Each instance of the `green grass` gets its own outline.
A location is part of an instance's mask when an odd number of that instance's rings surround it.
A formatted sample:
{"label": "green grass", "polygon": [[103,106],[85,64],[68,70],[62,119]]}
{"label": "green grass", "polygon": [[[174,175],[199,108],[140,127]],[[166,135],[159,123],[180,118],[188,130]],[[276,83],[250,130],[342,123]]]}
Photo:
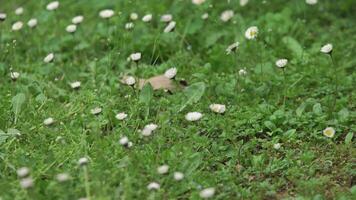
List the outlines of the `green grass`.
{"label": "green grass", "polygon": [[[235,0],[209,0],[198,7],[189,1],[158,0],[138,1],[80,0],[76,1],[62,0],[58,10],[51,12],[45,9],[47,1],[14,1],[2,1],[0,11],[9,14],[0,26],[0,199],[78,199],[90,195],[91,199],[199,199],[200,190],[211,186],[216,189],[213,199],[350,199],[356,198],[355,175],[355,148],[353,134],[356,130],[355,97],[356,2],[352,0],[337,1],[321,0],[314,6],[308,5],[302,0],[270,0],[265,2],[252,0],[244,8]],[[199,89],[189,93],[181,86],[171,94],[155,90],[152,97],[119,82],[124,73],[145,79],[160,74],[170,67],[176,67],[178,71],[176,82],[184,78],[190,85],[203,82],[206,89],[200,99]],[[30,168],[35,187],[27,190],[21,188],[15,170],[24,166]],[[140,20],[144,14],[153,13],[153,20],[149,24],[137,19],[133,30],[128,31],[124,28],[131,12],[137,12]],[[171,13],[177,24],[175,32],[163,33],[165,24],[159,21],[160,14]],[[38,18],[38,26],[32,30],[25,24],[21,31],[11,32],[12,23],[19,20],[25,23],[32,17]],[[73,17],[80,14],[86,18],[73,35],[64,30]],[[149,137],[142,137],[139,130],[149,123],[156,123],[160,127]],[[251,26],[258,26],[259,32],[257,40],[245,40],[244,31]],[[208,109],[211,103],[224,103],[227,107],[225,114],[215,114]],[[195,123],[184,120],[185,114],[192,111],[203,112],[203,118]],[[320,47],[327,43],[333,43],[334,67],[329,56],[320,52]],[[115,10],[115,16],[107,21],[98,17],[99,11],[107,8]],[[236,15],[228,22],[221,22],[220,13],[227,9],[233,9]],[[137,66],[127,61],[127,57],[133,52],[142,52],[142,58]],[[285,81],[282,71],[275,66],[275,60],[286,57],[289,61],[285,69]],[[235,54],[225,55],[226,47],[237,40],[241,45]],[[56,182],[55,175],[68,172],[73,179],[64,183]],[[133,147],[126,149],[118,143],[124,134],[133,142]],[[156,168],[164,163],[170,166],[169,175],[157,175]],[[78,159],[85,156],[89,158],[86,180],[84,168],[77,165]],[[327,138],[321,133],[328,126],[335,127],[335,137]],[[55,61],[48,65],[42,60],[49,52],[55,52]],[[179,183],[173,179],[173,171],[182,171],[186,177]],[[149,191],[146,187],[153,180],[162,185],[158,191]],[[89,111],[98,105],[104,109],[100,115],[93,116]],[[82,82],[80,90],[73,90],[68,84],[77,80]],[[51,126],[43,126],[43,120],[52,116],[56,122]],[[21,74],[17,81],[11,81],[10,68]],[[129,115],[123,122],[114,117],[119,112],[125,112]],[[19,5],[24,7],[24,14],[18,17],[13,12]],[[187,104],[189,98],[186,94],[198,94],[195,103]],[[241,77],[237,72],[245,67],[248,75]],[[207,20],[200,19],[204,12],[210,13]],[[281,142],[281,148],[277,150],[272,147]],[[286,94],[286,101],[283,107],[283,99]],[[65,140],[57,140],[60,135]]]}

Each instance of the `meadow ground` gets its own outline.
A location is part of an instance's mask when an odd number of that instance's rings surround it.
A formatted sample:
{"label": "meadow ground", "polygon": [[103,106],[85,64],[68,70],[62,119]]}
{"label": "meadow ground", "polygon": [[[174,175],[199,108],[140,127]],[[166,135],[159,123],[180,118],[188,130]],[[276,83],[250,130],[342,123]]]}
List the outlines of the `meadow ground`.
{"label": "meadow ground", "polygon": [[[130,0],[76,0],[61,0],[58,7],[46,0],[11,0],[0,3],[0,158],[0,199],[77,199],[82,198],[103,200],[110,199],[323,199],[356,199],[354,134],[355,130],[356,0],[320,0],[313,6],[302,0],[251,0],[243,7],[238,0],[194,0],[195,4],[190,0]],[[165,73],[158,82],[147,84],[140,90],[138,78],[146,79]],[[153,90],[152,86],[166,88],[170,91]],[[72,18],[82,14],[83,20],[77,18],[72,23]]]}

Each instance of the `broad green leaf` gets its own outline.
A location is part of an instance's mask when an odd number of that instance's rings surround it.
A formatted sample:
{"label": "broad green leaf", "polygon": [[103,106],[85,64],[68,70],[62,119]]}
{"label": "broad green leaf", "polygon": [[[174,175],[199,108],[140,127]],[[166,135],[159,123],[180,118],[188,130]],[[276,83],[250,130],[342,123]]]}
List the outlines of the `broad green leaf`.
{"label": "broad green leaf", "polygon": [[0,129],[0,144],[4,143],[9,136],[3,131]]}
{"label": "broad green leaf", "polygon": [[289,50],[293,53],[296,58],[301,58],[303,53],[303,49],[302,47],[297,40],[291,37],[287,36],[282,39],[283,42]]}
{"label": "broad green leaf", "polygon": [[347,119],[349,116],[349,112],[347,108],[344,108],[338,112],[339,119],[342,121],[348,120]]}
{"label": "broad green leaf", "polygon": [[314,104],[313,108],[313,112],[318,115],[321,115],[322,113],[322,108],[320,103],[315,103],[317,104]]}
{"label": "broad green leaf", "polygon": [[195,83],[188,87],[184,90],[184,94],[187,98],[188,99],[184,102],[179,110],[180,113],[187,105],[190,105],[199,101],[203,95],[205,91],[206,87],[204,82],[197,82],[199,83]]}
{"label": "broad green leaf", "polygon": [[150,83],[146,83],[142,89],[140,93],[139,100],[139,102],[143,103],[147,105],[149,105],[153,96],[153,89]]}
{"label": "broad green leaf", "polygon": [[345,144],[350,144],[353,138],[353,132],[350,132],[346,135],[345,140]]}
{"label": "broad green leaf", "polygon": [[12,108],[15,115],[15,118],[14,123],[16,124],[18,117],[21,111],[22,107],[25,102],[26,98],[25,94],[21,93],[18,94],[12,98]]}
{"label": "broad green leaf", "polygon": [[306,107],[306,103],[302,103],[296,110],[296,114],[298,117],[302,116],[303,113]]}

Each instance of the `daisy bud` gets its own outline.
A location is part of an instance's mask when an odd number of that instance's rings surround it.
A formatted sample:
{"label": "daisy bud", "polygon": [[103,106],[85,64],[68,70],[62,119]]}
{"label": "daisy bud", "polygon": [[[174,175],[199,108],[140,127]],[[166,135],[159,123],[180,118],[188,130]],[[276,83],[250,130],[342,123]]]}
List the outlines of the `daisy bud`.
{"label": "daisy bud", "polygon": [[120,113],[119,113],[114,117],[119,120],[124,120],[128,115],[126,113],[122,112]]}
{"label": "daisy bud", "polygon": [[201,119],[203,115],[199,112],[190,112],[185,115],[185,119],[189,121],[197,121]]}
{"label": "daisy bud", "polygon": [[22,167],[17,170],[17,174],[19,178],[23,178],[28,176],[30,172],[30,169],[26,167]]}
{"label": "daisy bud", "polygon": [[153,182],[149,183],[149,185],[147,187],[148,190],[159,190],[160,188],[160,184],[159,184],[156,182]]}
{"label": "daisy bud", "polygon": [[43,123],[44,125],[49,126],[53,124],[55,122],[53,118],[51,117],[48,118],[43,121]]}
{"label": "daisy bud", "polygon": [[163,166],[159,166],[157,169],[157,173],[160,174],[167,174],[169,170],[169,166],[167,165],[161,165]]}
{"label": "daisy bud", "polygon": [[152,19],[152,14],[148,14],[146,15],[142,18],[143,23],[144,22],[150,22]]}
{"label": "daisy bud", "polygon": [[87,165],[89,161],[88,158],[84,157],[83,157],[78,160],[78,164],[79,166],[83,166]]}
{"label": "daisy bud", "polygon": [[131,13],[130,15],[130,19],[133,20],[137,20],[138,18],[138,14],[136,13]]}
{"label": "daisy bud", "polygon": [[240,76],[244,76],[247,75],[247,71],[244,69],[240,69],[238,73],[239,73]]}
{"label": "daisy bud", "polygon": [[255,26],[251,26],[253,27],[249,27],[247,30],[246,29],[245,36],[248,40],[252,40],[257,38],[258,32],[258,28]]}
{"label": "daisy bud", "polygon": [[250,1],[248,0],[240,0],[240,6],[242,6],[242,7],[246,5],[248,5],[246,4]]}
{"label": "daisy bud", "polygon": [[228,21],[234,16],[234,12],[231,10],[225,10],[224,13],[223,11],[220,17],[220,18],[223,22],[227,22]]}
{"label": "daisy bud", "polygon": [[275,62],[277,63],[275,63],[278,68],[283,68],[287,65],[288,61],[287,59],[280,59]]}
{"label": "daisy bud", "polygon": [[10,72],[10,76],[13,81],[15,81],[19,78],[20,74],[19,72]]}
{"label": "daisy bud", "polygon": [[225,112],[226,108],[226,106],[222,104],[211,104],[209,107],[211,110],[212,111],[216,113],[220,113],[221,114]]}
{"label": "daisy bud", "polygon": [[99,16],[102,18],[106,19],[110,18],[114,15],[114,11],[110,9],[106,9],[101,11],[100,10]]}
{"label": "daisy bud", "polygon": [[7,17],[6,13],[0,13],[0,21],[5,21],[6,17]]}
{"label": "daisy bud", "polygon": [[173,31],[176,25],[176,22],[174,21],[173,21],[169,22],[169,24],[165,27],[164,32],[164,33],[168,33]]}
{"label": "daisy bud", "polygon": [[127,76],[124,80],[124,82],[126,85],[133,86],[136,82],[135,78],[132,76]]}
{"label": "daisy bud", "polygon": [[44,62],[47,63],[48,63],[52,62],[54,58],[54,54],[52,53],[48,54],[44,59]]}
{"label": "daisy bud", "polygon": [[71,177],[70,176],[68,173],[61,173],[56,175],[56,180],[61,183],[64,182],[68,181],[68,179],[69,181]]}
{"label": "daisy bud", "polygon": [[192,0],[192,3],[196,5],[200,5],[206,1],[207,0]]}
{"label": "daisy bud", "polygon": [[69,33],[74,33],[76,31],[77,27],[76,25],[72,24],[70,26],[69,24],[66,28],[66,31]]}
{"label": "daisy bud", "polygon": [[329,43],[330,44],[327,44],[320,48],[322,49],[320,51],[323,53],[327,54],[331,54],[333,49],[333,45]]}
{"label": "daisy bud", "polygon": [[200,17],[204,20],[208,19],[209,15],[208,13],[205,13]]}
{"label": "daisy bud", "polygon": [[32,28],[36,27],[38,22],[37,23],[37,19],[33,18],[34,19],[30,19],[27,23],[27,25],[31,28]]}
{"label": "daisy bud", "polygon": [[91,111],[91,114],[96,115],[100,114],[102,112],[102,108],[98,107],[94,107],[96,108],[91,109],[90,113]]}
{"label": "daisy bud", "polygon": [[52,1],[54,2],[49,2],[51,3],[47,4],[46,8],[48,11],[52,11],[57,9],[59,6],[59,2],[57,1]]}
{"label": "daisy bud", "polygon": [[22,30],[23,24],[21,21],[18,21],[16,22],[12,25],[12,30],[15,31],[19,31],[21,28]]}
{"label": "daisy bud", "polygon": [[70,85],[72,89],[76,89],[80,88],[81,84],[81,82],[80,81],[76,81],[72,83],[70,83]]}
{"label": "daisy bud", "polygon": [[165,71],[164,76],[170,79],[172,79],[176,76],[177,72],[177,68],[173,67],[174,68],[171,68]]}
{"label": "daisy bud", "polygon": [[323,130],[323,135],[330,138],[334,137],[335,133],[335,129],[332,127],[328,127]]}
{"label": "daisy bud", "polygon": [[134,28],[134,24],[131,22],[125,24],[125,28],[126,30],[130,30]]}
{"label": "daisy bud", "polygon": [[181,172],[174,172],[174,179],[177,181],[179,181],[183,179],[184,178],[184,174]]}
{"label": "daisy bud", "polygon": [[23,7],[20,7],[16,9],[15,12],[16,15],[22,15],[24,10]]}
{"label": "daisy bud", "polygon": [[72,19],[72,23],[74,24],[78,24],[82,23],[82,22],[84,19],[84,17],[80,15],[78,16],[77,16]]}
{"label": "daisy bud", "polygon": [[213,187],[204,189],[199,193],[200,197],[205,199],[213,197],[215,193],[215,188],[211,188]]}
{"label": "daisy bud", "polygon": [[318,1],[316,0],[306,0],[306,3],[310,5],[314,5],[317,4]]}
{"label": "daisy bud", "polygon": [[20,180],[20,186],[24,189],[28,189],[32,187],[33,187],[34,183],[32,178],[30,177],[26,178],[24,178]]}
{"label": "daisy bud", "polygon": [[166,15],[162,15],[160,19],[162,23],[163,22],[168,22],[172,21],[173,18],[171,14],[164,14]]}
{"label": "daisy bud", "polygon": [[141,58],[141,53],[139,52],[135,53],[132,53],[130,56],[130,58],[131,60],[136,62],[140,60]]}

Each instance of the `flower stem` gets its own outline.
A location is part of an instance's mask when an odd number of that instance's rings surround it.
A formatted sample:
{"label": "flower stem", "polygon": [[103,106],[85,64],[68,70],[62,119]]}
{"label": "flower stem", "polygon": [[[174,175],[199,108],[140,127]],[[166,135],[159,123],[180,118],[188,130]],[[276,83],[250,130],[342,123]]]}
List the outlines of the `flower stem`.
{"label": "flower stem", "polygon": [[334,78],[335,86],[334,95],[334,99],[330,110],[332,111],[330,112],[334,112],[336,104],[338,93],[338,86],[337,71],[336,65],[333,57],[331,53],[330,55],[329,53],[332,64],[333,69],[334,67]]}
{"label": "flower stem", "polygon": [[86,197],[90,200],[90,189],[89,178],[87,166],[83,166],[84,176],[85,185]]}
{"label": "flower stem", "polygon": [[284,67],[283,69],[284,81],[283,86],[284,84],[283,88],[284,86],[284,93],[283,104],[283,108],[285,108],[286,99],[287,93],[286,79],[286,75]]}

